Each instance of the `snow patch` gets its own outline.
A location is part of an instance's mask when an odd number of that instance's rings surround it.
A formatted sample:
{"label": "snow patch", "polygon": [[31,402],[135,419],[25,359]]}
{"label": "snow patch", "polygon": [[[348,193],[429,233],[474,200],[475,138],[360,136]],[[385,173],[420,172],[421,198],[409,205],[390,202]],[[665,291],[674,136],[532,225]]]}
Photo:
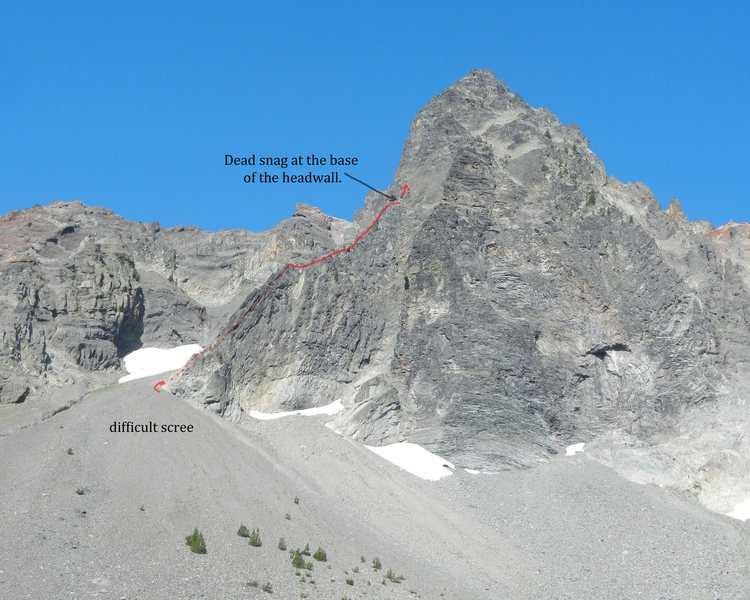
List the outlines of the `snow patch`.
{"label": "snow patch", "polygon": [[182,368],[192,356],[200,352],[203,348],[197,344],[190,344],[169,349],[149,348],[141,348],[127,355],[123,359],[124,366],[129,374],[120,378],[117,383],[122,383],[155,375],[165,372]]}
{"label": "snow patch", "polygon": [[480,471],[473,469],[468,468],[464,468],[464,469],[467,473],[475,475],[480,473]]}
{"label": "snow patch", "polygon": [[249,411],[249,415],[254,418],[260,420],[271,420],[285,417],[298,415],[307,416],[313,416],[322,414],[327,415],[334,415],[344,409],[341,399],[338,399],[333,402],[324,406],[298,410],[272,413],[266,413],[253,410]]}
{"label": "snow patch", "polygon": [[453,464],[441,457],[416,444],[405,442],[401,442],[379,447],[365,445],[365,447],[399,467],[421,478],[433,481],[452,474]]}
{"label": "snow patch", "polygon": [[575,443],[577,444],[570,445],[566,447],[566,451],[565,456],[572,456],[578,453],[582,453],[584,450],[585,443]]}
{"label": "snow patch", "polygon": [[750,499],[745,500],[736,505],[732,511],[725,514],[727,516],[744,521],[750,520]]}

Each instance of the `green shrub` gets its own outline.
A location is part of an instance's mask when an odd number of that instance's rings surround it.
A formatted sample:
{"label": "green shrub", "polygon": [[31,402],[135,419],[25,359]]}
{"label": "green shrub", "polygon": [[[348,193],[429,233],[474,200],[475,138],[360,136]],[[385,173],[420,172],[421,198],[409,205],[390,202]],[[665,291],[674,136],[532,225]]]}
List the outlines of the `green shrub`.
{"label": "green shrub", "polygon": [[206,553],[206,548],[204,538],[202,534],[195,528],[193,533],[187,536],[186,537],[186,545],[189,546],[191,551],[195,553],[204,554]]}
{"label": "green shrub", "polygon": [[263,591],[267,593],[272,593],[272,584],[269,582],[267,582],[261,587],[262,591]]}
{"label": "green shrub", "polygon": [[404,579],[404,577],[400,575],[397,575],[389,568],[386,575],[386,578],[395,583],[401,583]]}
{"label": "green shrub", "polygon": [[372,568],[375,570],[379,570],[382,568],[382,564],[379,558],[377,556],[373,559],[372,564]]}
{"label": "green shrub", "polygon": [[327,556],[325,551],[321,548],[319,546],[313,555],[314,559],[321,562],[325,562],[327,560]]}
{"label": "green shrub", "polygon": [[364,555],[363,554],[360,558],[360,562],[363,563],[367,562],[366,561],[366,559]]}
{"label": "green shrub", "polygon": [[250,533],[247,527],[243,524],[241,524],[237,532],[238,536],[247,538],[250,537]]}
{"label": "green shrub", "polygon": [[304,548],[301,552],[302,555],[306,556],[310,556],[311,554],[309,543],[307,544],[306,544]]}
{"label": "green shrub", "polygon": [[257,588],[259,585],[257,581],[256,580],[252,580],[246,583],[248,584],[245,584],[249,587]]}
{"label": "green shrub", "polygon": [[278,545],[278,549],[284,551],[287,549],[286,543],[284,538],[283,537],[279,539]]}
{"label": "green shrub", "polygon": [[253,529],[249,536],[249,545],[256,547],[260,547],[262,544],[258,529]]}
{"label": "green shrub", "polygon": [[76,487],[75,493],[78,495],[83,495],[85,492],[84,488],[78,487],[77,489]]}
{"label": "green shrub", "polygon": [[347,585],[353,586],[354,584],[354,580],[350,578],[347,578],[346,581]]}
{"label": "green shrub", "polygon": [[295,496],[293,502],[298,505],[299,504],[299,500],[298,496]]}
{"label": "green shrub", "polygon": [[305,567],[305,563],[304,559],[301,554],[299,549],[296,549],[292,557],[292,566],[299,569]]}
{"label": "green shrub", "polygon": [[352,570],[353,573],[359,573],[359,569],[358,566],[355,566]]}
{"label": "green shrub", "polygon": [[68,447],[66,451],[67,455],[73,455],[73,451],[72,448]]}
{"label": "green shrub", "polygon": [[290,513],[287,512],[285,515],[285,519],[287,520],[291,520],[291,517]]}

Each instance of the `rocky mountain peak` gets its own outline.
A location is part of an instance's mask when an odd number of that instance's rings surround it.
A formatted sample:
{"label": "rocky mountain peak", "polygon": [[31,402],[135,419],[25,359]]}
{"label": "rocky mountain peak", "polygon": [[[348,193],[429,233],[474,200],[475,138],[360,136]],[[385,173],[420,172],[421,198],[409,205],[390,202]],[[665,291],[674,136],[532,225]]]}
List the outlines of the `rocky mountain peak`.
{"label": "rocky mountain peak", "polygon": [[[336,430],[368,444],[412,440],[466,468],[493,470],[527,467],[543,461],[569,443],[589,441],[592,453],[632,477],[698,491],[706,503],[715,502],[750,461],[750,442],[740,432],[743,416],[733,396],[750,386],[748,224],[728,225],[709,233],[705,224],[688,222],[675,199],[665,212],[644,183],[624,184],[609,176],[577,126],[564,126],[549,110],[532,108],[487,71],[473,71],[430,101],[414,118],[390,192],[407,183],[412,192],[383,216],[356,248],[304,269],[289,269],[276,281],[283,265],[307,263],[348,245],[369,226],[388,199],[372,192],[352,225],[304,204],[270,231],[258,234],[239,230],[214,232],[131,223],[106,210],[61,203],[8,214],[0,223],[3,262],[0,267],[2,358],[9,366],[0,376],[1,400],[21,402],[54,385],[118,370],[123,353],[141,344],[162,345],[197,342],[206,346],[232,327],[232,334],[167,388],[230,418],[243,419],[250,410],[300,409],[342,399],[346,409],[336,417]],[[720,468],[730,460],[716,440],[731,440],[733,469]]]}
{"label": "rocky mountain peak", "polygon": [[[615,440],[628,439],[628,448],[668,438],[690,414],[696,424],[704,407],[720,404],[737,381],[747,350],[748,317],[739,298],[748,298],[742,273],[725,267],[729,258],[718,253],[703,225],[688,222],[677,201],[664,212],[645,184],[623,184],[608,176],[577,126],[563,126],[548,110],[531,108],[488,71],[474,71],[434,98],[415,116],[391,190],[407,183],[412,190],[399,207],[388,213],[357,249],[282,280],[269,303],[258,306],[244,330],[218,350],[196,361],[191,373],[174,388],[177,393],[207,398],[213,409],[239,419],[248,409],[297,409],[343,399],[347,409],[336,418],[337,430],[372,444],[411,439],[470,468],[503,469],[535,464],[571,440],[601,440],[600,456],[607,457],[618,447],[617,465],[632,464]],[[386,201],[372,193],[355,221],[361,232]],[[692,445],[694,464],[713,459],[709,444]],[[231,319],[237,319],[255,299],[251,294]],[[673,451],[664,445],[657,450],[667,456]]]}
{"label": "rocky mountain peak", "polygon": [[[405,182],[417,182],[418,186],[409,185],[416,192],[410,196],[411,203],[432,206],[436,198],[442,197],[447,176],[454,186],[462,180],[488,180],[482,173],[494,173],[495,185],[516,190],[518,200],[522,189],[532,204],[556,195],[549,193],[550,186],[564,184],[578,190],[601,186],[606,182],[606,170],[588,147],[588,141],[577,126],[572,124],[566,127],[547,109],[534,109],[512,92],[489,71],[473,71],[429,102],[414,118],[394,181],[394,189]],[[461,195],[456,188],[451,202],[460,201]]]}

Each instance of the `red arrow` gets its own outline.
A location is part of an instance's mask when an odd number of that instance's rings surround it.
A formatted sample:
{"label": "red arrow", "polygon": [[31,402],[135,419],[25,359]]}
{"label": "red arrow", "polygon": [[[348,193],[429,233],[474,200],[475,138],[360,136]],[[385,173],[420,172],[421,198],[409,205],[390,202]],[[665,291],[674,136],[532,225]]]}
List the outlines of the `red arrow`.
{"label": "red arrow", "polygon": [[406,192],[407,191],[411,191],[408,185],[405,185],[401,187],[402,191],[401,198],[403,198]]}
{"label": "red arrow", "polygon": [[158,389],[159,386],[165,385],[165,381],[163,380],[161,381],[159,381],[156,385],[155,383],[154,390],[158,393],[160,393],[161,390]]}

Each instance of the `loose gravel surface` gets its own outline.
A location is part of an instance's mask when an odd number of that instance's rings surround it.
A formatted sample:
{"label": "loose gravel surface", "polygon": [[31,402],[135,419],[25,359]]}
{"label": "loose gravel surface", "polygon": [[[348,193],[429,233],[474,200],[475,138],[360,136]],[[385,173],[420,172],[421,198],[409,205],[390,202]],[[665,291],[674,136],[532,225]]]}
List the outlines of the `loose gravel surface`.
{"label": "loose gravel surface", "polygon": [[[697,504],[654,487],[633,485],[583,455],[560,457],[529,471],[474,476],[457,467],[455,474],[437,481],[422,481],[324,426],[329,416],[287,418],[234,424],[152,389],[158,377],[111,386],[90,394],[62,411],[22,427],[0,428],[0,599],[108,598],[123,599],[210,598],[301,598],[338,600],[342,598],[509,599],[750,599],[750,525],[709,512]],[[283,536],[289,549],[323,547],[329,559],[295,573],[288,553],[276,547]],[[112,433],[109,426],[119,422],[192,425],[190,432]],[[185,544],[185,537],[197,527],[205,537],[207,554],[193,554]],[[260,530],[262,547],[253,547],[235,533],[241,523]],[[385,578],[388,568],[405,579],[397,584]],[[20,416],[6,411],[0,418],[21,422]],[[375,555],[383,562],[380,571],[370,567]],[[273,587],[270,594],[261,588],[267,581]]]}

